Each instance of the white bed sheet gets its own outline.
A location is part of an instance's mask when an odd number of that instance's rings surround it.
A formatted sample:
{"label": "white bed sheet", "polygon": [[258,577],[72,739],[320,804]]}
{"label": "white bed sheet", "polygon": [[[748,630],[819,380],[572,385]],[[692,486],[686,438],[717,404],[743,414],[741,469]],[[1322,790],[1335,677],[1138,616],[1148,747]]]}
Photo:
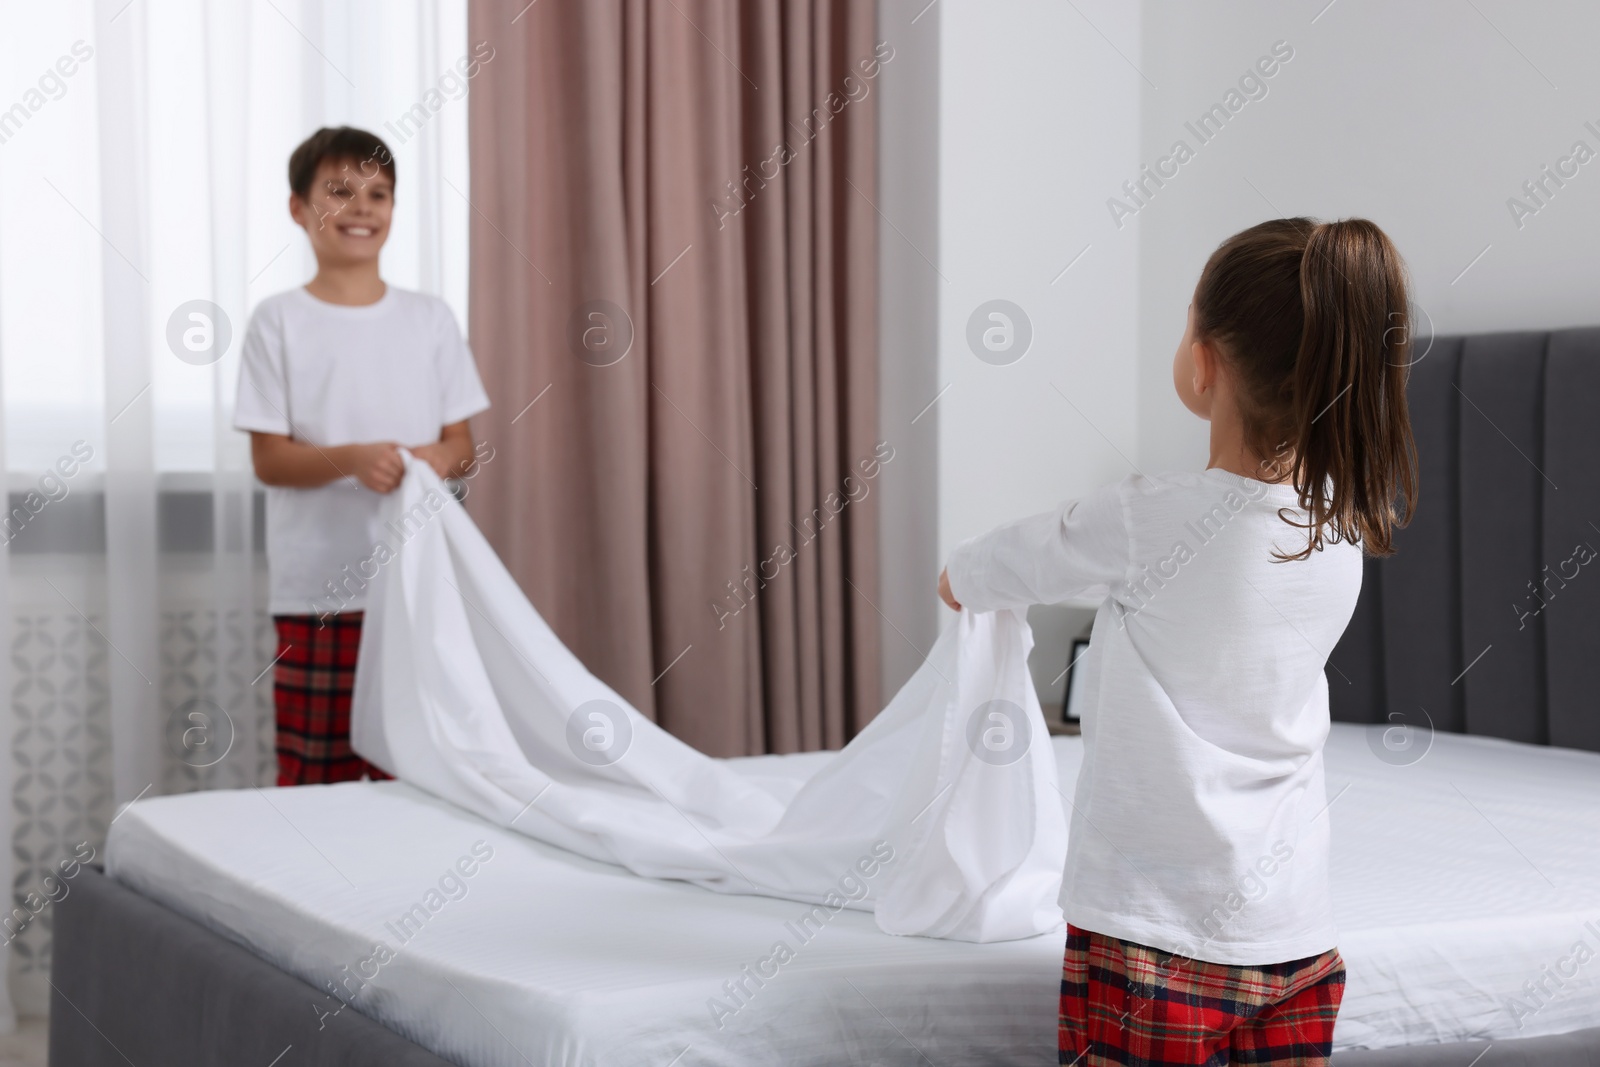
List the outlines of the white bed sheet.
{"label": "white bed sheet", "polygon": [[[320,988],[355,970],[381,940],[395,955],[350,999],[361,1011],[464,1067],[895,1063],[1053,1064],[1061,937],[983,944],[888,936],[859,910],[832,913],[807,940],[795,932],[806,905],[776,899],[719,895],[687,884],[646,880],[503,829],[399,782],[180,795],[140,801],[117,818],[107,847],[107,870],[119,881],[210,927]],[[1419,763],[1396,767],[1377,758],[1363,728],[1335,725],[1327,753],[1336,907],[1350,979],[1335,1038],[1340,1049],[1532,1036],[1600,1025],[1600,755],[1441,735]],[[479,842],[493,850],[451,899],[425,897]],[[780,940],[794,951],[761,986],[746,977],[744,1004],[727,991]],[[1063,792],[1070,796],[1082,753],[1076,739],[1056,738]],[[404,943],[392,926],[409,908],[443,902]],[[821,762],[816,755],[738,761],[751,774],[776,760]],[[735,1010],[714,1017],[712,998]]]}
{"label": "white bed sheet", "polygon": [[1332,836],[1332,893],[1349,979],[1335,1034],[1336,1047],[1383,1047],[1538,1036],[1600,1026],[1600,754],[1487,739],[1435,733],[1430,750],[1412,765],[1391,765],[1373,754],[1374,734],[1360,727],[1335,724],[1326,753]]}
{"label": "white bed sheet", "polygon": [[[1022,611],[967,612],[950,619],[924,661],[869,723],[822,768],[789,777],[781,760],[760,784],[673,737],[588,670],[538,613],[466,512],[427,465],[407,455],[404,482],[382,503],[382,528],[405,533],[405,543],[369,588],[351,705],[351,744],[356,752],[402,781],[543,842],[650,877],[683,880],[724,893],[755,892],[796,901],[837,902],[838,873],[860,862],[871,874],[856,905],[872,911],[882,932],[982,942],[1027,938],[1061,929],[1060,895],[1068,824],[1055,800],[1056,770],[1050,749],[1023,740],[1046,730],[1026,664],[1033,638]],[[894,863],[874,868],[873,849],[894,852]]]}

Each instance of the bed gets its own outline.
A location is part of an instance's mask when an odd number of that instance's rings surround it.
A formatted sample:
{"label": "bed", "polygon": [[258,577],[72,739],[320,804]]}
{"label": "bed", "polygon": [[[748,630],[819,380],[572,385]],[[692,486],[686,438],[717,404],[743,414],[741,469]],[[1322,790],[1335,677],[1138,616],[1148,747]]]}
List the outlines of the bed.
{"label": "bed", "polygon": [[[397,782],[216,793],[144,799],[119,816],[107,847],[108,875],[86,872],[57,912],[51,1064],[504,1064],[1052,1064],[1058,938],[980,945],[883,936],[867,915],[846,911],[806,928],[803,905],[636,878],[500,829]],[[1339,1067],[1600,1066],[1600,713],[1595,709],[1593,655],[1600,650],[1600,581],[1578,570],[1532,605],[1523,586],[1569,560],[1583,523],[1600,520],[1600,451],[1586,414],[1600,394],[1600,330],[1438,339],[1415,368],[1411,392],[1429,496],[1395,559],[1371,564],[1357,618],[1329,663],[1337,724],[1327,754],[1336,909],[1351,979],[1335,1037]],[[793,944],[793,956],[762,984],[748,976],[779,939]],[[1073,738],[1053,738],[1068,795],[1081,752]],[[347,1008],[326,987],[344,980]]]}
{"label": "bed", "polygon": [[[883,935],[867,914],[845,910],[814,926],[799,925],[806,906],[764,897],[725,897],[684,884],[645,880],[506,831],[404,784],[390,782],[181,795],[139,802],[119,819],[106,854],[115,883],[306,983],[302,1020],[335,1028],[351,1010],[325,990],[332,981],[361,1013],[444,1060],[468,1067],[781,1063],[807,1067],[854,1063],[1033,1064],[1053,1063],[1054,999],[1061,947],[1056,936],[983,945]],[[1338,725],[1327,753],[1341,947],[1352,974],[1337,1034],[1341,1046],[1435,1044],[1469,1033],[1497,1041],[1567,1032],[1600,1022],[1600,961],[1583,969],[1524,1016],[1507,1007],[1583,941],[1600,948],[1600,899],[1584,889],[1600,883],[1600,834],[1575,843],[1568,830],[1574,819],[1600,826],[1600,755],[1443,734],[1415,764],[1381,758],[1368,728]],[[1064,793],[1070,795],[1082,754],[1078,738],[1054,738]],[[795,956],[759,988],[745,975],[781,939]],[[157,960],[145,959],[145,986],[154,1000],[167,977]],[[157,1063],[203,1062],[164,1050]],[[285,1034],[265,1060],[295,1041]]]}

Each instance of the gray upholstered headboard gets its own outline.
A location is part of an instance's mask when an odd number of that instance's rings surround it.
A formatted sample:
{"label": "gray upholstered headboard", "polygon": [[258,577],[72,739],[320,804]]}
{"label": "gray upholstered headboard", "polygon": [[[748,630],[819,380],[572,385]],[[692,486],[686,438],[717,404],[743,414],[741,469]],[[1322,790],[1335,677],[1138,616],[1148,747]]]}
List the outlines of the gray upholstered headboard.
{"label": "gray upholstered headboard", "polygon": [[1335,721],[1426,723],[1443,730],[1600,751],[1600,327],[1562,331],[1438,337],[1413,368],[1408,393],[1421,467],[1420,503],[1413,523],[1397,535],[1395,557],[1368,561],[1355,617],[1329,660],[1330,697]]}

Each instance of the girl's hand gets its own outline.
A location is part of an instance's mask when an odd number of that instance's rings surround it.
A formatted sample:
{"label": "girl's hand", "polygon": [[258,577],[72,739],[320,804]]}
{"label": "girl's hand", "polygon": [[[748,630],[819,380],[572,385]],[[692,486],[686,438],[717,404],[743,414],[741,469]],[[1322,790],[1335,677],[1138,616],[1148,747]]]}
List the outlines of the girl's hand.
{"label": "girl's hand", "polygon": [[942,601],[953,610],[960,611],[963,606],[954,598],[949,581],[947,569],[941,571],[938,583],[938,591]]}

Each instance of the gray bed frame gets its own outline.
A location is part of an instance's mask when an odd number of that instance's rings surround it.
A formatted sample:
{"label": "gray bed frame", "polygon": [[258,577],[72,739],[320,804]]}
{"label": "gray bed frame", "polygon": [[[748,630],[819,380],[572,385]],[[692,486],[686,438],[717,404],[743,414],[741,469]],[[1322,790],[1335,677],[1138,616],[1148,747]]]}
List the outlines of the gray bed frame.
{"label": "gray bed frame", "polygon": [[[1548,585],[1539,601],[1529,600],[1528,584],[1559,568],[1580,541],[1599,546],[1600,434],[1594,423],[1600,388],[1600,329],[1440,338],[1418,354],[1409,389],[1425,491],[1415,521],[1397,537],[1398,556],[1369,562],[1356,617],[1329,662],[1334,719],[1362,723],[1396,723],[1600,751],[1594,662],[1600,650],[1600,579]],[[444,1060],[350,1008],[328,1016],[328,996],[225,938],[90,869],[75,880],[73,893],[56,906],[50,1037],[51,1067],[194,1067],[244,1064],[253,1067],[444,1067]],[[1336,1067],[1600,1067],[1600,1027],[1551,1037],[1349,1052],[1335,1056]]]}
{"label": "gray bed frame", "polygon": [[1330,659],[1330,697],[1335,721],[1431,723],[1441,730],[1600,752],[1600,583],[1587,565],[1571,562],[1580,543],[1600,550],[1600,327],[1544,333],[1514,333],[1438,338],[1412,368],[1408,397],[1421,467],[1422,499],[1413,523],[1396,534],[1396,556],[1369,561],[1355,617]]}

